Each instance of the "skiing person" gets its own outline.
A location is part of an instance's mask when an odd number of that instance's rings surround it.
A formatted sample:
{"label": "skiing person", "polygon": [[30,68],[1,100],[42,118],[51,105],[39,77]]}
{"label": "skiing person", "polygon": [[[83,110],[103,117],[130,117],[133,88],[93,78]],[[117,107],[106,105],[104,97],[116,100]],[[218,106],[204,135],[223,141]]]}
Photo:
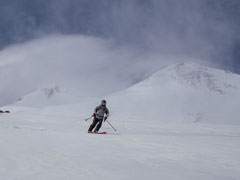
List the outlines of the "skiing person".
{"label": "skiing person", "polygon": [[[94,133],[98,133],[99,129],[101,128],[103,120],[105,122],[107,119],[109,115],[109,111],[107,107],[106,106],[106,100],[102,100],[100,105],[95,108],[93,115],[94,118],[93,121],[88,130],[88,133],[91,133],[94,128],[95,128]],[[106,115],[104,118],[105,113]],[[96,126],[96,128],[94,127]]]}
{"label": "skiing person", "polygon": [[10,113],[10,111],[6,111],[0,110],[0,113]]}

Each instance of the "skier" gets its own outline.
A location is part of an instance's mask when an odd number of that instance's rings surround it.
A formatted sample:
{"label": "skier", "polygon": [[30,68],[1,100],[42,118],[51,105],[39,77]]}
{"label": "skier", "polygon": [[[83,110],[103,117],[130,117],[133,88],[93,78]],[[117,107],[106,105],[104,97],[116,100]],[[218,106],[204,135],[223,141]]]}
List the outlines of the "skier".
{"label": "skier", "polygon": [[[102,125],[103,119],[105,123],[105,121],[106,121],[109,115],[109,111],[107,107],[106,106],[106,100],[102,100],[100,105],[95,108],[93,115],[94,118],[93,121],[88,130],[88,133],[91,133],[94,128],[95,128],[94,133],[98,133],[98,132]],[[105,113],[106,115],[104,118]],[[96,126],[96,128],[94,127]]]}
{"label": "skier", "polygon": [[10,113],[10,111],[6,111],[0,110],[0,113]]}

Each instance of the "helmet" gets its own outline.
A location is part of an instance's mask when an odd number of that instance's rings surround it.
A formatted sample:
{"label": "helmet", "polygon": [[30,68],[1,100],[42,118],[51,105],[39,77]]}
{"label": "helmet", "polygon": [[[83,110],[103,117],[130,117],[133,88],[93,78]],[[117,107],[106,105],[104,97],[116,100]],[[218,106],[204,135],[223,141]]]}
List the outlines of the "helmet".
{"label": "helmet", "polygon": [[105,103],[106,103],[106,100],[103,100],[100,102]]}

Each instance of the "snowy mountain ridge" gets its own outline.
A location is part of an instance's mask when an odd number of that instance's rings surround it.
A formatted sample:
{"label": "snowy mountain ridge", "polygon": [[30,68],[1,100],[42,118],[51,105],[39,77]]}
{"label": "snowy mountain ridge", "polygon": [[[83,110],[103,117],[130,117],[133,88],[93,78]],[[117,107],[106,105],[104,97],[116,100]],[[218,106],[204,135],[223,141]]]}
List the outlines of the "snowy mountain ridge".
{"label": "snowy mountain ridge", "polygon": [[[205,86],[207,88],[211,91],[215,91],[221,94],[227,93],[226,92],[228,88],[238,89],[239,85],[238,87],[230,82],[229,81],[236,75],[228,71],[219,70],[196,64],[192,63],[180,63],[182,64],[175,65],[168,68],[172,73],[172,77],[180,83],[184,85],[188,85],[196,88]],[[225,78],[221,80],[218,76],[218,75],[221,77],[225,76]],[[239,76],[238,79],[240,79]]]}
{"label": "snowy mountain ridge", "polygon": [[[136,118],[147,119],[153,119],[166,122],[197,122],[201,121],[205,122],[230,123],[240,123],[240,121],[235,118],[240,116],[239,112],[237,108],[240,104],[238,100],[240,97],[240,93],[239,89],[240,85],[240,75],[234,74],[200,65],[191,63],[183,63],[170,66],[154,74],[145,80],[121,92],[115,94],[110,97],[110,101],[121,103],[121,110],[118,110],[119,115],[124,114],[129,113],[129,116],[136,116]],[[113,107],[117,109],[117,106]]]}
{"label": "snowy mountain ridge", "polygon": [[[155,121],[174,123],[191,122],[202,122],[239,124],[240,122],[237,118],[240,114],[237,108],[240,106],[239,98],[240,100],[240,75],[235,74],[220,70],[192,63],[182,63],[170,66],[155,73],[147,79],[124,90],[105,97],[108,101],[114,118],[120,120],[127,116],[140,121],[147,119]],[[17,102],[14,106],[38,107],[39,108],[49,107],[53,111],[57,112],[60,104],[62,113],[72,111],[73,114],[79,114],[78,109],[84,109],[85,113],[92,110],[88,110],[100,102],[99,98],[90,98],[83,96],[78,96],[57,86],[51,86],[53,87],[40,89],[29,94],[23,97],[21,101]]]}
{"label": "snowy mountain ridge", "polygon": [[180,64],[175,64],[165,68],[155,73],[145,80],[141,81],[143,82],[138,82],[140,83],[155,79],[159,80],[160,76],[164,76],[167,75],[180,84],[184,86],[192,87],[196,89],[201,88],[205,88],[211,91],[214,91],[220,94],[222,94],[226,93],[229,89],[236,90],[240,88],[240,75],[232,73],[233,72],[222,70],[216,69],[201,65],[194,63],[178,63]]}
{"label": "snowy mountain ridge", "polygon": [[47,87],[43,88],[40,88],[35,90],[19,99],[14,105],[18,106],[22,106],[33,107],[43,108],[47,106],[51,106],[62,105],[66,104],[77,103],[79,100],[80,102],[80,96],[75,95],[75,94],[56,85]]}

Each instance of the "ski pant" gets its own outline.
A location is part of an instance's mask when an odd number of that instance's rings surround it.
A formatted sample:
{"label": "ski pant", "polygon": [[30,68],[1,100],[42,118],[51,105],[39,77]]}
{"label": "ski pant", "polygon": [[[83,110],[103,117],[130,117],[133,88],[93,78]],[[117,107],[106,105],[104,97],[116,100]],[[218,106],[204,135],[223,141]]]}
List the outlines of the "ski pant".
{"label": "ski pant", "polygon": [[[99,129],[100,129],[102,125],[103,119],[99,119],[95,117],[93,121],[88,130],[90,132],[95,128],[94,132],[95,131],[99,131]],[[95,127],[96,125],[96,129]]]}

